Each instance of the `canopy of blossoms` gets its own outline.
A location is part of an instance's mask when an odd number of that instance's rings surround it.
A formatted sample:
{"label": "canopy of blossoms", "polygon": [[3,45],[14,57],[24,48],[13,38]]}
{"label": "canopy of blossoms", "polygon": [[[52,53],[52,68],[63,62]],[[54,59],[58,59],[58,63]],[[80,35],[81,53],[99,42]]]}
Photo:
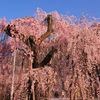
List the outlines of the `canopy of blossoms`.
{"label": "canopy of blossoms", "polygon": [[[11,89],[12,64],[13,50],[14,52],[15,42],[15,38],[16,40],[16,47],[17,53],[21,53],[21,49],[23,51],[24,49],[24,54],[20,56],[18,56],[20,60],[20,64],[18,66],[16,62],[16,71],[15,75],[16,77],[15,82],[15,86],[14,90],[16,90],[15,97],[16,97],[18,93],[18,98],[26,98],[27,89],[25,88],[27,84],[27,82],[29,78],[29,73],[31,73],[33,82],[37,80],[38,82],[38,88],[43,92],[42,96],[52,97],[53,93],[53,91],[58,91],[60,97],[61,95],[61,91],[64,90],[66,94],[67,97],[71,98],[71,100],[77,100],[78,97],[82,98],[82,100],[93,100],[96,98],[100,99],[100,25],[99,18],[95,18],[90,16],[89,14],[85,15],[81,14],[83,15],[78,19],[74,16],[68,16],[67,14],[63,15],[59,15],[57,11],[53,11],[48,14],[53,16],[52,17],[52,30],[48,30],[48,24],[47,20],[44,19],[49,15],[45,12],[41,10],[43,9],[37,8],[37,10],[33,17],[27,16],[23,18],[19,18],[11,21],[7,23],[5,17],[2,19],[0,19],[0,81],[1,79],[0,84],[1,95],[5,96]],[[18,81],[19,74],[23,56],[23,55],[27,62],[27,59],[28,55],[32,55],[31,59],[35,59],[35,56],[34,49],[30,48],[29,44],[28,43],[28,39],[32,36],[32,47],[38,50],[37,55],[37,59],[39,64],[41,65],[42,60],[51,49],[52,47],[57,49],[57,52],[53,54],[53,55],[49,63],[42,68],[34,69],[31,70],[31,72],[25,70],[29,67],[28,61],[27,64],[23,69],[23,73],[21,82],[21,86],[18,91],[16,89]],[[43,34],[47,32],[51,32],[50,33],[47,38],[43,39]],[[9,35],[8,29],[7,31],[8,27],[11,30]],[[62,85],[64,85],[64,88],[62,88]],[[26,92],[24,92],[24,89],[26,89]]]}

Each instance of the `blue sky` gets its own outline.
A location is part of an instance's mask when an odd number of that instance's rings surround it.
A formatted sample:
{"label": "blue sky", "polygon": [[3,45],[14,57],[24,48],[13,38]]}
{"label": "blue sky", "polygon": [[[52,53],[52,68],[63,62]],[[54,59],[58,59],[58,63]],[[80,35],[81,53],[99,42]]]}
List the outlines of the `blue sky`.
{"label": "blue sky", "polygon": [[44,11],[48,13],[52,11],[56,11],[60,14],[65,14],[67,11],[71,13],[68,14],[69,16],[73,15],[77,17],[78,19],[81,15],[83,11],[85,15],[86,14],[90,14],[93,13],[92,16],[99,18],[100,18],[100,0],[0,0],[0,18],[4,18],[2,17],[5,16],[8,22],[11,19],[23,18],[25,16],[33,16],[34,12],[36,12],[37,8],[38,7],[39,7]]}

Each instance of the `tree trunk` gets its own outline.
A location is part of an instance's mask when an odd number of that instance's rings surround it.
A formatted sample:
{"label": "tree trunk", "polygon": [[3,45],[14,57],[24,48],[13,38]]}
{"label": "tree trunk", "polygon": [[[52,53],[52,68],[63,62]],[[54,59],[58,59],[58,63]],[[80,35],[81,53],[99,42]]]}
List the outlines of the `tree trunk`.
{"label": "tree trunk", "polygon": [[[14,76],[15,72],[14,74],[15,70],[15,66],[16,54],[16,47],[14,47],[14,55],[13,68],[12,78],[12,82],[11,93],[11,100],[15,99],[14,98],[14,92],[13,94],[14,90]],[[16,44],[16,40],[15,39],[15,44]],[[16,46],[16,45],[15,45],[15,46]]]}
{"label": "tree trunk", "polygon": [[32,86],[33,96],[33,100],[35,100],[35,95],[34,86],[34,82],[32,82]]}
{"label": "tree trunk", "polygon": [[72,89],[71,91],[71,95],[70,93],[71,97],[71,100],[74,100],[74,93]]}
{"label": "tree trunk", "polygon": [[35,96],[35,100],[40,100],[40,91],[38,90],[40,90],[38,86],[38,82],[36,81],[34,85]]}

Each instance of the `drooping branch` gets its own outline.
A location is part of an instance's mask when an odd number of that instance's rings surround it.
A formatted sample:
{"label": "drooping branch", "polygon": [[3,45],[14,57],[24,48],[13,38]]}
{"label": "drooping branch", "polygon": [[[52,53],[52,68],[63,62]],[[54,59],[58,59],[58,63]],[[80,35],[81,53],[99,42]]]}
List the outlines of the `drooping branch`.
{"label": "drooping branch", "polygon": [[25,60],[23,56],[22,58],[22,62],[21,67],[20,74],[18,82],[18,86],[16,88],[15,93],[16,91],[17,90],[18,90],[20,86],[22,75],[23,68],[24,64],[24,60]]}

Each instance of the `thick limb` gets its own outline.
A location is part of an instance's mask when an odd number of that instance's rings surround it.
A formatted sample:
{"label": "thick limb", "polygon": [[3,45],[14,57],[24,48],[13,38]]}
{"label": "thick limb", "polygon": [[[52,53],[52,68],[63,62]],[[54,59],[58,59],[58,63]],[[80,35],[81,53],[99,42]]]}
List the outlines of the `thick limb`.
{"label": "thick limb", "polygon": [[[31,51],[36,48],[34,40],[36,39],[35,36],[29,35],[31,36],[26,36],[23,34],[18,34],[18,32],[15,27],[15,24],[14,26],[10,26],[8,23],[8,25],[4,30],[7,35],[11,37],[16,38],[16,34],[17,34],[19,39],[21,39],[29,48],[31,44]],[[11,33],[12,30],[15,34],[13,36]],[[13,28],[12,29],[12,27],[13,27]],[[29,43],[30,43],[30,44],[29,45]]]}
{"label": "thick limb", "polygon": [[36,62],[33,62],[33,68],[36,68],[43,67],[49,63],[55,52],[56,54],[57,50],[57,48],[56,50],[53,46],[52,49],[46,56],[40,64],[38,64],[38,63],[35,58],[34,61]]}
{"label": "thick limb", "polygon": [[52,15],[48,14],[49,15],[45,18],[45,22],[46,20],[48,25],[47,31],[48,32],[45,32],[39,39],[41,44],[43,40],[44,40],[52,34],[54,30],[53,29],[53,19]]}

